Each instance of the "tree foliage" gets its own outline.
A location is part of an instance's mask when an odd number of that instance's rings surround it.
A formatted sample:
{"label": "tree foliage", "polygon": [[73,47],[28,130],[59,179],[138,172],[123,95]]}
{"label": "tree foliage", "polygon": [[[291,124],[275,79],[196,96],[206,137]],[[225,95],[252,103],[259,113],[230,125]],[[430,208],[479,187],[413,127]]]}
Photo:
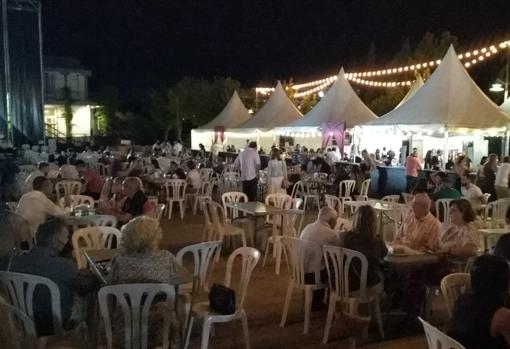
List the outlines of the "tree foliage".
{"label": "tree foliage", "polygon": [[69,141],[72,137],[72,131],[73,125],[72,123],[74,114],[73,116],[72,106],[73,102],[72,93],[70,88],[66,86],[66,87],[62,88],[62,93],[63,97],[62,99],[64,103],[64,110],[63,115],[62,115],[65,121],[66,135],[66,137]]}

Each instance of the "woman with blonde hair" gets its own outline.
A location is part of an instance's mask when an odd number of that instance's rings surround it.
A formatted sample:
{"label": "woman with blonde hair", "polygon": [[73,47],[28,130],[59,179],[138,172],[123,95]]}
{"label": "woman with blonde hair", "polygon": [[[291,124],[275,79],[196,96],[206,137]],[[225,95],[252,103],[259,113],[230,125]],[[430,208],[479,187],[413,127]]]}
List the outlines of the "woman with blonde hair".
{"label": "woman with blonde hair", "polygon": [[280,149],[274,148],[271,154],[271,159],[268,164],[267,168],[268,184],[268,194],[279,193],[286,189],[282,189],[287,183],[287,167],[285,161],[281,159]]}
{"label": "woman with blonde hair", "polygon": [[[360,252],[366,257],[368,262],[367,283],[367,289],[377,286],[378,290],[382,290],[381,280],[382,281],[380,266],[381,262],[388,252],[385,244],[381,238],[377,235],[377,219],[375,209],[369,205],[364,205],[359,207],[353,215],[352,230],[344,234],[344,248],[351,249]],[[351,291],[358,290],[360,283],[359,276],[361,272],[361,268],[359,261],[355,260],[349,274],[349,283]]]}

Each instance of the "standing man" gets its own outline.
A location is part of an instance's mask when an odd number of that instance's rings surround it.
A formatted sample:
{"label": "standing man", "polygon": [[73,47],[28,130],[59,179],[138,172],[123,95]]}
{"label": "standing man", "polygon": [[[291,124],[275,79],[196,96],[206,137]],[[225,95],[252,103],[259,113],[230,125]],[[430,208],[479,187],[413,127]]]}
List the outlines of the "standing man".
{"label": "standing man", "polygon": [[496,173],[495,186],[497,197],[497,199],[506,198],[510,197],[509,183],[510,173],[510,156],[505,156],[502,162],[497,169]]}
{"label": "standing man", "polygon": [[416,184],[418,175],[418,170],[421,170],[421,165],[420,161],[417,156],[417,149],[414,147],[412,152],[407,158],[405,163],[406,171],[406,192],[409,193],[412,191]]}
{"label": "standing man", "polygon": [[243,189],[243,191],[248,197],[249,201],[256,201],[257,191],[257,180],[258,182],[257,174],[260,167],[260,158],[256,150],[257,148],[257,143],[253,141],[249,143],[247,147],[239,154],[234,163],[235,166],[240,169]]}

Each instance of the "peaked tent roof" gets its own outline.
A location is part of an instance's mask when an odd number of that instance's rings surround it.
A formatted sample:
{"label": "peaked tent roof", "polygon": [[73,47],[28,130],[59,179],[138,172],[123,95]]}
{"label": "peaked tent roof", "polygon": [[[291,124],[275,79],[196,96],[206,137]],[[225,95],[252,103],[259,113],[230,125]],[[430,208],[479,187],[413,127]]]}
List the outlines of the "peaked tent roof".
{"label": "peaked tent roof", "polygon": [[297,120],[302,118],[302,114],[294,105],[288,97],[279,81],[274,92],[260,110],[249,120],[238,127],[239,128],[252,128],[271,129],[275,127],[284,126]]}
{"label": "peaked tent roof", "polygon": [[421,74],[417,73],[416,74],[416,78],[409,90],[402,100],[400,102],[394,109],[398,108],[402,105],[414,95],[424,84],[423,78],[422,78]]}
{"label": "peaked tent roof", "polygon": [[200,129],[212,129],[217,126],[221,126],[225,128],[235,128],[250,119],[250,115],[240,98],[237,92],[235,90],[230,99],[224,108],[213,120],[206,124],[200,127]]}
{"label": "peaked tent roof", "polygon": [[495,104],[485,95],[471,78],[458,58],[452,46],[451,46],[440,64],[424,85],[406,103],[381,117],[366,124],[367,126],[378,125],[440,125],[441,127],[485,129],[495,127],[506,127],[510,122],[510,118]]}
{"label": "peaked tent roof", "polygon": [[501,104],[500,108],[504,111],[510,114],[510,98],[508,98]]}
{"label": "peaked tent roof", "polygon": [[361,100],[352,88],[346,78],[342,67],[336,80],[326,94],[314,108],[306,114],[304,118],[297,120],[286,127],[317,127],[326,122],[346,122],[346,127],[350,128],[373,119],[377,117]]}

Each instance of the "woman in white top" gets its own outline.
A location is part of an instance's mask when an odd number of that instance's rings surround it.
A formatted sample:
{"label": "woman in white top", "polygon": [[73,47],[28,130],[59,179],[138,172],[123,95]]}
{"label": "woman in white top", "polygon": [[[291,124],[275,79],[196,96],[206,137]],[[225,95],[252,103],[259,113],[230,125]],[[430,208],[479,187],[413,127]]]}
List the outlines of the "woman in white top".
{"label": "woman in white top", "polygon": [[283,185],[287,183],[287,168],[286,163],[282,160],[279,149],[274,148],[272,151],[272,155],[267,167],[268,184],[269,186],[268,190],[268,194],[277,193],[282,192]]}

